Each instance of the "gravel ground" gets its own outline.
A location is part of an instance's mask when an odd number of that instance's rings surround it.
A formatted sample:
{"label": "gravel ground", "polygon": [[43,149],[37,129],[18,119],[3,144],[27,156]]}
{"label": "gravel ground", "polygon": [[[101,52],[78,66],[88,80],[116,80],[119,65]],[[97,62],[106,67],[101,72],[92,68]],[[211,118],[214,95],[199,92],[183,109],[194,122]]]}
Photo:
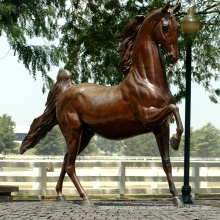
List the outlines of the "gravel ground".
{"label": "gravel ground", "polygon": [[[206,200],[194,203],[194,205],[187,205],[183,208],[174,208],[171,201],[149,201],[145,202],[129,201],[112,201],[94,202],[95,206],[93,207],[86,207],[82,205],[82,202],[78,201],[72,201],[59,203],[54,201],[17,201],[10,203],[0,203],[0,220],[9,219],[11,220],[20,219],[38,220],[43,219],[55,219],[59,220],[64,219],[69,219],[80,220],[84,219],[91,220],[95,219],[98,220],[114,220],[118,219],[123,220],[152,219],[158,220],[159,219],[192,219],[196,220],[205,219],[220,219],[220,207],[217,207],[219,202],[212,201],[208,205]],[[217,204],[217,206],[212,206]]]}

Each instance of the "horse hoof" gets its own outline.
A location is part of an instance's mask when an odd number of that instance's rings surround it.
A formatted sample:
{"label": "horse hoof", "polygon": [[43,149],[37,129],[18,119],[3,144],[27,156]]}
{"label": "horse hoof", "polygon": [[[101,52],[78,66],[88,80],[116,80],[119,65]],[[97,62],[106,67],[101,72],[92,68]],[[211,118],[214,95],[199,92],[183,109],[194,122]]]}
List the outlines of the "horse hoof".
{"label": "horse hoof", "polygon": [[173,205],[178,208],[183,208],[185,205],[183,202],[182,198],[177,197],[173,199]]}
{"label": "horse hoof", "polygon": [[181,140],[178,140],[173,136],[170,141],[171,146],[173,149],[177,151],[179,149],[180,141]]}
{"label": "horse hoof", "polygon": [[84,199],[83,200],[83,205],[86,206],[90,206],[90,207],[94,206],[93,202],[88,198]]}
{"label": "horse hoof", "polygon": [[56,199],[57,202],[66,202],[66,200],[65,196],[57,196]]}

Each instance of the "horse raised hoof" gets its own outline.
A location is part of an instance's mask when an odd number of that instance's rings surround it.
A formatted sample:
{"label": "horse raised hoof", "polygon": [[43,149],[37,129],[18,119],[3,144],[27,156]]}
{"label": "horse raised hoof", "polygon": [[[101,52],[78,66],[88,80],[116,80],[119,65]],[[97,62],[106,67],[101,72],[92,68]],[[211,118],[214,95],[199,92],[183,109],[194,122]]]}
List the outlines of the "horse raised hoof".
{"label": "horse raised hoof", "polygon": [[183,202],[182,198],[178,197],[174,197],[173,200],[173,205],[178,208],[183,208],[185,205]]}
{"label": "horse raised hoof", "polygon": [[57,202],[66,202],[66,200],[65,196],[57,196],[56,199]]}
{"label": "horse raised hoof", "polygon": [[92,201],[90,200],[92,199],[87,198],[85,199],[83,199],[83,204],[84,206],[88,206],[93,207],[94,205]]}
{"label": "horse raised hoof", "polygon": [[178,151],[180,144],[180,140],[178,140],[173,136],[170,141],[170,144],[173,149],[177,151]]}

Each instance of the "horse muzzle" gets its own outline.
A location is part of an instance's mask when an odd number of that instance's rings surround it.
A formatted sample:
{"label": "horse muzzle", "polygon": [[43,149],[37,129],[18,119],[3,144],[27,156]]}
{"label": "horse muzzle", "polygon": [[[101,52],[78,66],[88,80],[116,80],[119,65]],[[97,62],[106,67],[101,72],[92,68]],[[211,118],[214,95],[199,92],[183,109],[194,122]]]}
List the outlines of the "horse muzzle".
{"label": "horse muzzle", "polygon": [[166,55],[166,59],[168,63],[173,64],[174,64],[178,61],[179,57],[175,56],[171,53],[167,53]]}

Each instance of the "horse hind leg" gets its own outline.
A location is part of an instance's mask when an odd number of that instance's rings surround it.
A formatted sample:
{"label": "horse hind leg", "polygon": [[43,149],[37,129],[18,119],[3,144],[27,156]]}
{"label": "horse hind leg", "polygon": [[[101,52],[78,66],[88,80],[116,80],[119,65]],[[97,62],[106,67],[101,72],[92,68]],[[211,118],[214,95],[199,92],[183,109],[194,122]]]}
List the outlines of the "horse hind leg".
{"label": "horse hind leg", "polygon": [[[80,146],[78,153],[78,155],[84,150],[89,143],[91,139],[94,135],[95,134],[89,131],[90,130],[83,129],[81,137]],[[92,206],[94,205],[92,201],[89,198],[85,192],[83,192],[81,196],[83,199],[83,204],[86,206]]]}
{"label": "horse hind leg", "polygon": [[[83,133],[83,131],[80,120],[76,114],[75,114],[71,116],[64,126],[61,126],[61,129],[66,139],[68,149],[68,153],[66,165],[66,171],[76,188],[79,194],[83,199],[83,204],[85,205],[92,206],[93,204],[86,193],[77,177],[75,167],[76,158],[80,151],[80,145],[82,151],[85,147],[86,146],[81,146],[81,137]],[[85,145],[84,141],[82,141],[83,145]]]}
{"label": "horse hind leg", "polygon": [[79,152],[78,150],[78,155],[80,155],[80,154],[87,146],[94,135],[94,133],[93,133],[87,129],[83,129],[82,132],[81,138]]}
{"label": "horse hind leg", "polygon": [[184,204],[175,187],[172,175],[172,169],[169,154],[169,125],[164,125],[167,127],[162,128],[160,131],[154,132],[154,134],[156,138],[158,146],[161,156],[163,167],[164,170],[166,174],[169,185],[170,192],[173,196],[173,202],[174,206],[179,207],[183,207],[184,205]]}
{"label": "horse hind leg", "polygon": [[76,156],[78,155],[79,147],[80,134],[78,134],[79,136],[75,139],[73,139],[71,144],[69,145],[68,150],[68,156],[67,160],[66,169],[68,175],[74,184],[79,194],[83,199],[83,204],[85,205],[92,206],[93,204],[86,193],[77,177],[75,167]]}
{"label": "horse hind leg", "polygon": [[66,200],[66,199],[62,192],[64,177],[65,179],[66,170],[66,166],[68,154],[67,152],[65,156],[64,155],[64,160],[61,171],[56,187],[57,194],[56,201],[61,202],[67,201]]}
{"label": "horse hind leg", "polygon": [[[66,201],[65,197],[62,192],[63,183],[66,172],[66,168],[68,153],[66,153],[62,167],[61,171],[60,176],[59,178],[56,186],[57,196],[56,200],[59,202],[61,202]],[[94,135],[93,133],[85,129],[83,129],[81,138],[80,145],[78,153],[78,155],[84,150],[89,143],[91,139]]]}

